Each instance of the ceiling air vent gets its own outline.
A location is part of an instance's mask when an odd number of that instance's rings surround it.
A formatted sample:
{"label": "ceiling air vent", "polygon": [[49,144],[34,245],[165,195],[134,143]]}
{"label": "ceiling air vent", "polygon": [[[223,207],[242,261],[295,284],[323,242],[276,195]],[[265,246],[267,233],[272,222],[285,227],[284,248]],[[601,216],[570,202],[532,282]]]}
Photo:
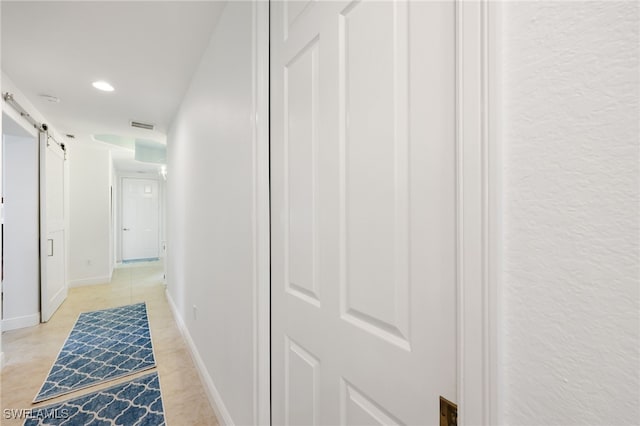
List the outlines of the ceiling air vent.
{"label": "ceiling air vent", "polygon": [[154,130],[155,126],[153,124],[145,123],[137,121],[131,121],[130,123],[132,127],[134,127],[149,130]]}

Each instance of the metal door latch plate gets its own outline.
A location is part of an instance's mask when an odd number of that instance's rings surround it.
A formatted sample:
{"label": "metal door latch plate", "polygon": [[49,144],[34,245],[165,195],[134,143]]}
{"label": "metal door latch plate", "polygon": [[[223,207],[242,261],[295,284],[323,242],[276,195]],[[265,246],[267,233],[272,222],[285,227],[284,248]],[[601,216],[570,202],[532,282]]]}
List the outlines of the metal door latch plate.
{"label": "metal door latch plate", "polygon": [[440,399],[440,426],[457,426],[457,405],[446,399],[441,396]]}

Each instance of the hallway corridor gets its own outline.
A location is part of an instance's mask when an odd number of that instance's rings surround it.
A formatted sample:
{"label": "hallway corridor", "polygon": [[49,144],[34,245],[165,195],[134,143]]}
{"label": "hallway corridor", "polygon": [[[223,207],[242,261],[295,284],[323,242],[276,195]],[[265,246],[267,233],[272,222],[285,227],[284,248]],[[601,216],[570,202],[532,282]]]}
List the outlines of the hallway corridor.
{"label": "hallway corridor", "polygon": [[[212,425],[218,425],[215,415],[208,401],[192,360],[173,317],[165,295],[165,287],[162,281],[163,268],[160,262],[125,265],[115,269],[111,283],[106,284],[71,288],[67,299],[49,322],[35,327],[6,332],[3,337],[6,364],[2,371],[1,384],[2,425],[21,425],[24,419],[7,419],[6,409],[26,409],[44,406],[81,395],[144,375],[154,370],[159,372],[167,424]],[[37,393],[63,344],[80,313],[126,305],[146,301],[157,367],[153,370],[148,370],[33,405],[31,401]]]}
{"label": "hallway corridor", "polygon": [[546,1],[474,0],[125,0],[67,1],[0,0],[0,351],[0,425],[22,425],[25,417],[63,420],[60,426],[144,425],[157,426],[457,426],[640,426],[640,0]]}

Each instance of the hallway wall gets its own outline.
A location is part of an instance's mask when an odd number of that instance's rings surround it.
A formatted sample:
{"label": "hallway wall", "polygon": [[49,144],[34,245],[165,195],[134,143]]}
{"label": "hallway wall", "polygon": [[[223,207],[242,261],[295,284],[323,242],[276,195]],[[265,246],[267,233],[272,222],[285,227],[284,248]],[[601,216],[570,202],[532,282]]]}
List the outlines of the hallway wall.
{"label": "hallway wall", "polygon": [[640,116],[639,19],[638,2],[504,2],[504,65],[504,224],[503,331],[503,394],[501,399],[503,423],[516,425],[603,424],[637,424],[640,419],[640,369],[639,220],[640,216],[638,122]]}
{"label": "hallway wall", "polygon": [[256,260],[256,242],[253,231],[256,214],[254,207],[256,188],[254,164],[252,84],[252,6],[250,2],[229,2],[225,8],[172,126],[168,139],[167,215],[168,249],[168,291],[180,320],[184,323],[205,374],[205,381],[221,417],[220,421],[244,425],[254,424],[256,416],[256,370],[254,362]]}
{"label": "hallway wall", "polygon": [[[504,7],[503,107],[504,143],[504,264],[501,327],[501,392],[498,410],[503,424],[635,424],[640,416],[637,402],[640,397],[640,357],[639,230],[638,99],[639,76],[638,55],[638,6],[635,2],[505,2]],[[255,275],[255,242],[252,235],[254,184],[252,180],[250,45],[250,8],[244,4],[231,3],[225,10],[173,125],[168,140],[168,291],[224,411],[237,424],[252,424],[254,412],[253,311]]]}
{"label": "hallway wall", "polygon": [[84,145],[81,141],[68,144],[69,154],[70,227],[69,246],[69,282],[70,286],[97,284],[109,282],[113,270],[111,262],[112,254],[111,248],[110,205],[110,188],[112,164],[110,151],[105,148]]}
{"label": "hallway wall", "polygon": [[[3,302],[2,331],[37,325],[40,321],[40,286],[39,261],[40,255],[39,236],[39,193],[38,142],[35,136],[17,136],[5,133],[3,137],[3,156],[4,160],[2,181],[4,182],[2,197],[4,202],[3,271]],[[5,125],[9,123],[10,118],[4,117]]]}

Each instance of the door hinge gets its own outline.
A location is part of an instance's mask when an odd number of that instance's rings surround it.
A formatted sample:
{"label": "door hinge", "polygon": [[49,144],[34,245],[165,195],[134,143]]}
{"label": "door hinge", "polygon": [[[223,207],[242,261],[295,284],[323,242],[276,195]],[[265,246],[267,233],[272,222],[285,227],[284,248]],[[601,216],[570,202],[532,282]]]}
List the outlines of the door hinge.
{"label": "door hinge", "polygon": [[457,426],[457,405],[447,399],[440,396],[440,426]]}

